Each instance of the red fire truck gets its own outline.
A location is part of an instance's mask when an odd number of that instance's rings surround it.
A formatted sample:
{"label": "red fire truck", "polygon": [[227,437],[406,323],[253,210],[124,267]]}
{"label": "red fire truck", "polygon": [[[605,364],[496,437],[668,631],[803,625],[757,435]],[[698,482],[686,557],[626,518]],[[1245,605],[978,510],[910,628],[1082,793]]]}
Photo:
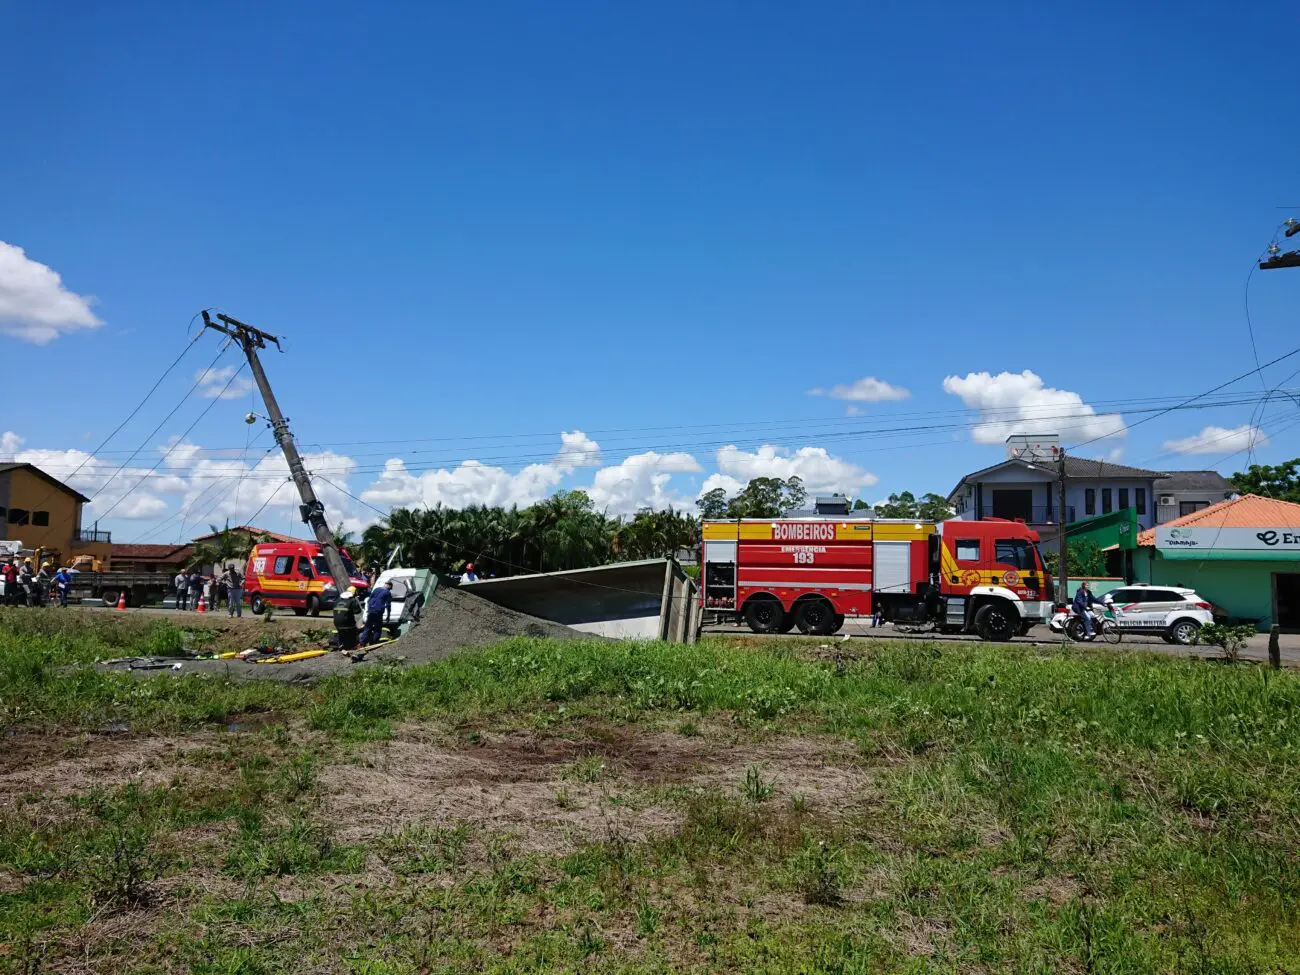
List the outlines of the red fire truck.
{"label": "red fire truck", "polygon": [[869,616],[878,611],[886,622],[932,625],[942,632],[973,632],[988,640],[1006,640],[1052,618],[1052,586],[1037,546],[1040,537],[1022,522],[997,519],[934,522],[809,518],[801,519],[706,521],[702,527],[702,597],[705,610],[732,612],[758,633],[788,632],[796,626],[804,634],[836,633],[847,616]]}

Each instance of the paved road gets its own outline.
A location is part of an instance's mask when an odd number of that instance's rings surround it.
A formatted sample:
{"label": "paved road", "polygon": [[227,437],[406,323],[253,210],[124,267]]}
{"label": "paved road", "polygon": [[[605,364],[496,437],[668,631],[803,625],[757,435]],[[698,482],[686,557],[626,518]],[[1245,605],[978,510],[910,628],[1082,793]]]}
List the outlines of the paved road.
{"label": "paved road", "polygon": [[[868,621],[848,620],[842,630],[829,640],[841,639],[846,634],[855,639],[920,639],[949,642],[980,642],[975,635],[912,634],[900,632],[890,626],[871,628]],[[1183,647],[1169,645],[1158,637],[1144,634],[1124,634],[1122,641],[1115,649],[1121,651],[1127,648],[1195,658],[1219,657],[1218,649],[1199,646]],[[1282,663],[1287,666],[1300,668],[1300,634],[1283,634],[1280,639]],[[1052,633],[1045,624],[1034,627],[1026,637],[1018,638],[1013,642],[1029,644],[1056,644],[1065,642],[1062,636]],[[783,635],[755,635],[746,626],[722,625],[711,625],[704,628],[705,634],[743,636],[752,638],[783,639]],[[1242,654],[1243,659],[1267,660],[1268,634],[1257,634],[1249,640]]]}

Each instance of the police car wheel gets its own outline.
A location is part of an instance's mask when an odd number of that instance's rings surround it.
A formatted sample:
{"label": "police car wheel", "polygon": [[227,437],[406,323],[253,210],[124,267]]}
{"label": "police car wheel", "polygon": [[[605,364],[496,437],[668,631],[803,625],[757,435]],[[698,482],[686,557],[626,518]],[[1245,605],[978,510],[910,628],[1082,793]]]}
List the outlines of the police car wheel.
{"label": "police car wheel", "polygon": [[1191,645],[1195,642],[1200,626],[1196,621],[1189,619],[1179,619],[1170,627],[1169,634],[1173,643],[1183,646]]}

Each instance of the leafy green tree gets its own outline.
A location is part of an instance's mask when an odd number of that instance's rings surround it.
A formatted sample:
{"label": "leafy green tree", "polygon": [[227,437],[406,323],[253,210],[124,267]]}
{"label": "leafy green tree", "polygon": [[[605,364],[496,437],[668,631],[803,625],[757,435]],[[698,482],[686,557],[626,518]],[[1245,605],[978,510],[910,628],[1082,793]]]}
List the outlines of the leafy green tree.
{"label": "leafy green tree", "polygon": [[1300,457],[1277,465],[1251,465],[1246,471],[1235,473],[1229,478],[1230,483],[1241,494],[1251,493],[1300,504]]}
{"label": "leafy green tree", "polygon": [[[1089,577],[1104,577],[1110,574],[1107,562],[1107,555],[1093,539],[1080,539],[1067,542],[1069,557],[1069,573],[1072,578]],[[1045,568],[1050,575],[1059,579],[1059,555],[1058,550],[1054,545],[1042,551]]]}
{"label": "leafy green tree", "polygon": [[705,520],[718,520],[726,517],[729,500],[724,488],[714,488],[700,496],[696,502],[699,509],[701,518]]}
{"label": "leafy green tree", "polygon": [[955,512],[944,497],[931,492],[926,494],[919,501],[909,490],[896,494],[891,494],[887,501],[877,505],[875,511],[876,517],[887,518],[914,519],[925,521],[944,521],[954,516]]}
{"label": "leafy green tree", "polygon": [[807,494],[801,479],[795,476],[788,479],[765,477],[752,478],[741,491],[727,503],[726,518],[773,518],[782,516],[802,506],[806,501]]}

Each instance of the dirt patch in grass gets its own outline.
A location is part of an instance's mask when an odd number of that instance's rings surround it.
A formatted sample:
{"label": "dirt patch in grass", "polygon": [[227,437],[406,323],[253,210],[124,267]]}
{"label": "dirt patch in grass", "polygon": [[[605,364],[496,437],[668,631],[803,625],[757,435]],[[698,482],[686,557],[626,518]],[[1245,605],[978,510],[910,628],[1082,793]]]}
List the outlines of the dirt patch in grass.
{"label": "dirt patch in grass", "polygon": [[163,785],[179,777],[203,774],[203,770],[188,760],[192,753],[214,746],[218,740],[216,735],[191,734],[185,738],[78,735],[69,737],[22,734],[10,738],[6,749],[0,753],[0,804],[11,803],[19,796],[35,794],[50,798],[84,792],[99,787],[110,787],[134,783],[144,787]]}
{"label": "dirt patch in grass", "polygon": [[415,825],[446,829],[465,822],[490,834],[507,834],[522,850],[548,853],[567,852],[585,843],[613,839],[637,841],[667,834],[682,825],[684,813],[668,794],[654,791],[657,786],[697,792],[714,790],[742,796],[748,778],[758,777],[766,798],[800,796],[803,802],[839,809],[855,804],[872,783],[852,748],[828,741],[784,738],[755,743],[646,731],[633,727],[598,729],[598,735],[551,736],[525,733],[485,734],[476,745],[455,744],[415,727],[406,727],[392,740],[363,747],[349,764],[332,765],[320,773],[327,813],[345,842],[358,842]]}

